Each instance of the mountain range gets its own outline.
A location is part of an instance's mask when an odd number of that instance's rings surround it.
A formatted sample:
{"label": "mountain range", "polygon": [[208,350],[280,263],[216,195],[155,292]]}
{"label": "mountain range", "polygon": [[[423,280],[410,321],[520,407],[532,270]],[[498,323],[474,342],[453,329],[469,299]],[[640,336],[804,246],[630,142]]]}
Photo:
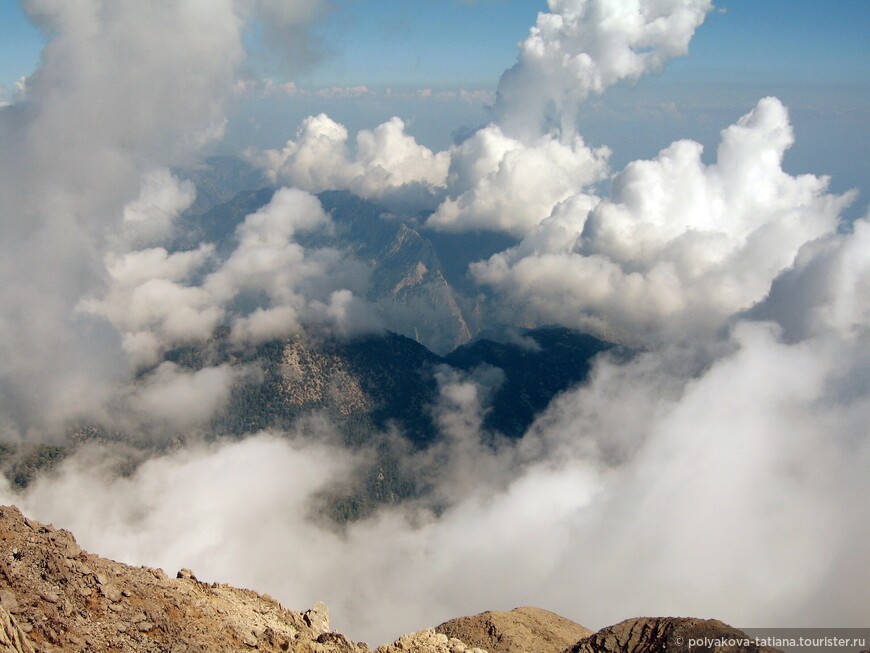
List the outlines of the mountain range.
{"label": "mountain range", "polygon": [[[234,344],[226,327],[219,327],[208,341],[187,343],[173,348],[156,364],[138,372],[141,381],[160,364],[170,362],[189,372],[224,364],[253,372],[239,375],[226,402],[199,435],[206,437],[240,437],[267,429],[282,430],[297,428],[310,416],[327,416],[349,447],[375,450],[371,467],[362,486],[332,497],[328,509],[340,520],[368,514],[379,505],[418,496],[426,490],[415,474],[404,471],[403,457],[436,444],[441,436],[436,411],[440,385],[451,374],[464,375],[484,384],[482,433],[493,438],[518,439],[558,394],[586,380],[595,356],[605,353],[622,357],[631,353],[594,337],[556,326],[531,328],[497,323],[466,273],[468,264],[510,245],[504,236],[480,234],[442,234],[420,227],[425,216],[400,216],[345,191],[325,191],[317,195],[334,226],[328,231],[295,235],[304,247],[333,247],[358,260],[370,269],[367,300],[377,310],[386,328],[348,338],[311,328],[299,334],[248,345]],[[274,188],[245,188],[263,182],[257,173],[239,159],[217,157],[182,175],[197,183],[199,200],[179,219],[170,248],[179,252],[210,241],[219,257],[227,257],[235,246],[236,227],[248,216],[272,201]],[[70,445],[0,445],[0,469],[15,486],[25,487],[39,470],[57,465],[70,451]],[[87,423],[70,426],[70,442],[113,440],[148,448],[187,438],[188,432],[131,435],[111,425]]]}

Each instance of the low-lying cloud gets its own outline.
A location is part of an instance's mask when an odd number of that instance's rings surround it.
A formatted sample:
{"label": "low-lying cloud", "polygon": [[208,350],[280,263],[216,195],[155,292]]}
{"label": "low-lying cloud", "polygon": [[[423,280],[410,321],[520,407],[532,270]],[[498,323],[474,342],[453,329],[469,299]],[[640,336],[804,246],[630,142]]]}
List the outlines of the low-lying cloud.
{"label": "low-lying cloud", "polygon": [[[425,468],[443,509],[437,515],[424,506],[391,508],[337,531],[311,516],[315,494],[352,478],[354,462],[342,449],[291,434],[263,434],[243,440],[188,449],[150,460],[123,480],[93,462],[107,457],[84,451],[20,495],[3,494],[32,514],[75,530],[84,546],[130,562],[194,568],[200,577],[258,587],[299,608],[322,598],[330,603],[338,629],[373,643],[460,614],[530,603],[545,606],[595,628],[636,614],[692,614],[752,625],[857,623],[868,616],[862,599],[868,578],[859,544],[868,536],[863,474],[870,459],[865,420],[869,413],[867,328],[825,329],[794,342],[784,341],[778,324],[742,320],[714,352],[670,347],[626,361],[600,359],[589,384],[560,396],[519,442],[489,449],[479,428],[489,388],[499,380],[486,373],[471,379],[445,370],[436,414],[445,436],[439,456],[450,464]],[[850,276],[852,283],[828,285],[823,302],[846,302],[867,280],[867,270]],[[841,237],[838,248],[847,252],[868,226],[860,224],[855,235]],[[417,462],[433,464],[432,451]]]}
{"label": "low-lying cloud", "polygon": [[[204,243],[196,249],[170,252],[163,246],[109,252],[104,259],[111,281],[103,296],[84,301],[80,310],[107,318],[122,335],[124,349],[131,361],[139,365],[153,364],[173,345],[207,340],[220,324],[228,324],[232,341],[255,343],[300,332],[308,320],[347,336],[378,327],[372,310],[348,288],[365,291],[366,267],[331,248],[306,249],[293,239],[297,233],[330,230],[333,224],[316,197],[300,189],[281,188],[267,205],[244,218],[234,232],[235,248],[223,259],[216,257],[214,244]],[[147,179],[140,197],[125,208],[120,245],[129,241],[129,232],[141,221],[152,226],[163,224],[162,237],[168,236],[179,211],[191,203],[193,196],[185,196],[186,202],[173,204],[174,215],[169,215],[165,203],[179,197],[187,186],[164,171]],[[259,300],[247,310],[239,305],[247,297]],[[161,178],[163,186],[156,190],[154,179]],[[164,201],[155,202],[154,194]]]}

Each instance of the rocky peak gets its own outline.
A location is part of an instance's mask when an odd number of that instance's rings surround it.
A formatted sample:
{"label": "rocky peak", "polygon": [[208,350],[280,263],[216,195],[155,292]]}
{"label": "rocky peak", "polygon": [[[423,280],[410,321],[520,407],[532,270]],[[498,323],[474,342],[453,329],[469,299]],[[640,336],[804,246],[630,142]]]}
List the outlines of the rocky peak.
{"label": "rocky peak", "polygon": [[403,636],[390,645],[384,645],[377,648],[376,653],[405,653],[488,653],[487,651],[476,647],[469,647],[460,640],[438,632],[433,627],[407,635]]}
{"label": "rocky peak", "polygon": [[534,651],[536,653],[560,653],[579,640],[592,634],[591,630],[549,611],[531,607],[521,607],[508,612],[492,611],[473,616],[456,618],[442,624],[436,628],[437,632],[460,639],[470,644],[486,649],[490,653],[521,653]]}
{"label": "rocky peak", "polygon": [[[746,634],[718,620],[687,618],[659,617],[661,618],[633,618],[605,628],[576,643],[564,653],[658,653],[664,651],[671,653],[686,653],[697,651],[700,647],[688,645],[693,640],[706,639],[712,641],[719,640],[725,642],[750,639]],[[716,645],[702,649],[711,653],[775,653],[776,649],[751,645],[747,647]]]}

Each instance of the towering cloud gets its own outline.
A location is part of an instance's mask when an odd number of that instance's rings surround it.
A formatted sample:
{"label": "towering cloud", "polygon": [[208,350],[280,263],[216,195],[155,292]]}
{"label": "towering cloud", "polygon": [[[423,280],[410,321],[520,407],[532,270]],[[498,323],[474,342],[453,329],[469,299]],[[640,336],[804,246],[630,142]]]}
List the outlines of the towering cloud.
{"label": "towering cloud", "polygon": [[660,69],[669,59],[687,52],[689,40],[712,6],[709,0],[666,0],[659,2],[596,0],[550,0],[550,13],[541,13],[529,36],[520,44],[518,62],[501,77],[494,111],[495,123],[478,132],[452,154],[447,197],[427,223],[435,229],[457,231],[494,230],[523,236],[547,218],[559,202],[584,192],[607,174],[608,148],[590,149],[576,133],[576,115],[581,102],[591,93],[598,93],[622,79],[636,79],[648,72]]}
{"label": "towering cloud", "polygon": [[772,280],[791,265],[801,245],[836,230],[840,212],[855,195],[836,196],[827,192],[828,179],[809,175],[794,177],[781,170],[782,155],[794,140],[785,107],[775,98],[766,98],[734,125],[723,131],[716,162],[708,166],[701,161],[702,148],[697,142],[678,141],[661,152],[655,160],[633,162],[614,178],[611,197],[594,204],[582,195],[563,204],[518,246],[471,267],[478,282],[492,285],[511,300],[526,305],[531,314],[636,345],[714,332],[732,315],[766,298]]}
{"label": "towering cloud", "polygon": [[592,93],[598,93],[623,79],[635,80],[648,72],[660,70],[669,59],[686,54],[692,36],[713,6],[709,0],[548,0],[550,13],[539,13],[536,25],[520,45],[517,64],[504,73],[500,81],[495,109],[499,124],[513,137],[534,137],[554,127],[569,135],[576,131],[575,121],[578,105]]}

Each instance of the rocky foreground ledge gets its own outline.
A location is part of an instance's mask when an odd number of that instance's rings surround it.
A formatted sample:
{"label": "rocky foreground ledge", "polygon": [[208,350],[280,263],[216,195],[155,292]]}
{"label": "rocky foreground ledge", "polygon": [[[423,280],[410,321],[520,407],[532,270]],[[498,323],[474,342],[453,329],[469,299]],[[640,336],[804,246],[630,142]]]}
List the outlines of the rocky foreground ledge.
{"label": "rocky foreground ledge", "polygon": [[[0,653],[108,652],[113,653],[213,653],[249,651],[284,653],[371,653],[367,644],[353,642],[330,629],[327,607],[321,603],[301,613],[287,610],[271,597],[223,584],[199,582],[189,570],[181,570],[175,578],[169,578],[162,570],[124,565],[81,550],[71,533],[27,518],[15,507],[0,507]],[[672,618],[642,618],[629,620],[595,633],[558,615],[535,608],[519,608],[509,612],[491,612],[455,619],[438,626],[402,637],[392,644],[378,647],[375,653],[638,653],[689,650],[686,644],[692,638],[743,635],[719,621]],[[712,648],[716,651],[751,651],[760,649]]]}

